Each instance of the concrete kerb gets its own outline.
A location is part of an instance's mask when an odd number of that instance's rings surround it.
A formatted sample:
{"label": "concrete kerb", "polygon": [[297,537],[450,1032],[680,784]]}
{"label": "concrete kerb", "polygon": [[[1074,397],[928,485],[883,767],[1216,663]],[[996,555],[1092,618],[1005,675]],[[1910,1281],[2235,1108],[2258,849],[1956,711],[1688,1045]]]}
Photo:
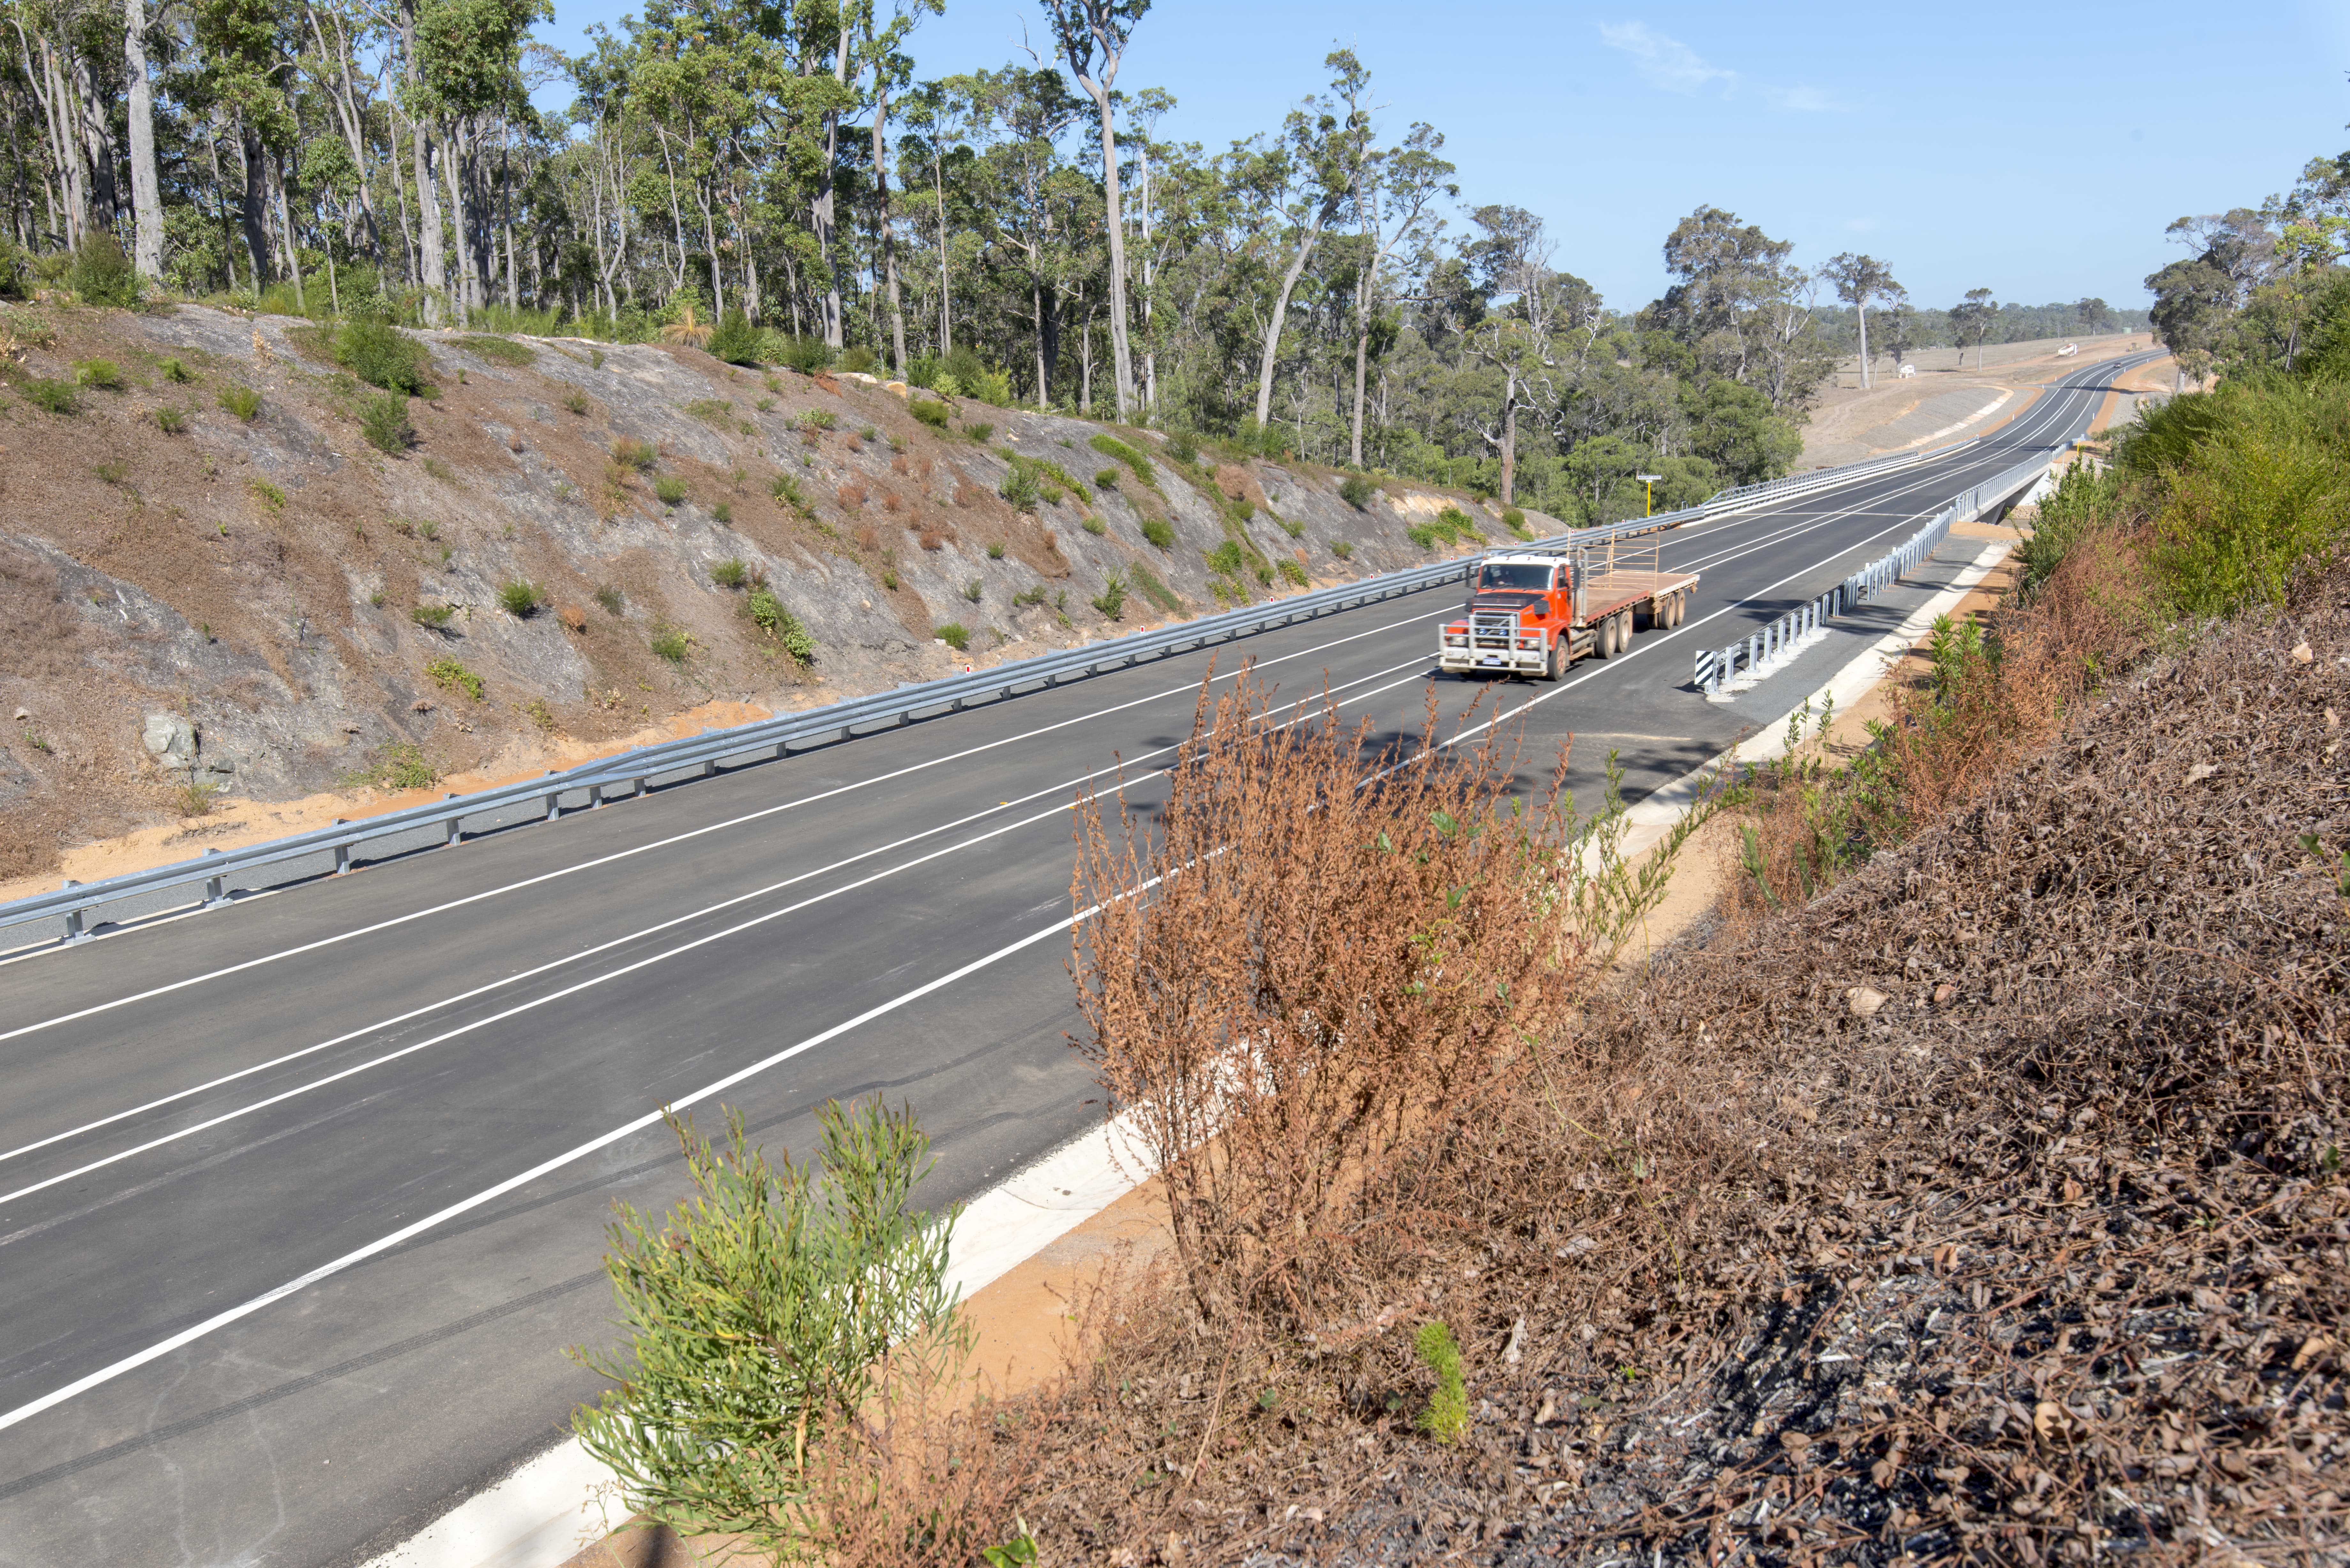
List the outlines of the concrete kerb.
{"label": "concrete kerb", "polygon": [[[617,1476],[573,1438],[567,1438],[454,1508],[410,1540],[370,1560],[365,1568],[558,1568],[585,1548],[610,1534],[630,1518]],[[1149,1164],[1134,1140],[1131,1121],[1122,1116],[1087,1133],[970,1201],[957,1220],[947,1272],[950,1282],[965,1301],[1106,1210],[1141,1183]]]}
{"label": "concrete kerb", "polygon": [[1678,780],[1657,790],[1627,810],[1627,828],[1619,851],[1627,860],[1655,846],[1701,797],[1710,781],[1735,768],[1772,760],[1787,753],[1787,723],[1807,705],[1816,716],[1829,699],[1838,711],[1851,709],[1930,629],[1935,619],[1950,612],[2012,551],[2012,541],[1992,541],[1940,592],[1913,611],[1906,620],[1845,665],[1830,680],[1734,747]]}
{"label": "concrete kerb", "polygon": [[[453,1509],[410,1541],[371,1560],[366,1568],[556,1568],[626,1521],[617,1477],[570,1438]],[[1133,1143],[1131,1125],[1122,1117],[1084,1135],[973,1199],[957,1220],[949,1278],[965,1300],[1097,1216],[1139,1185],[1149,1164]],[[1940,618],[1955,608],[2012,550],[2011,541],[1992,541],[1944,588],[1805,698],[1814,714],[1829,698],[1839,711],[1855,705]],[[1752,765],[1785,754],[1787,722],[1805,705],[1799,701],[1768,727],[1630,807],[1620,854],[1627,859],[1654,848],[1700,798],[1709,783],[1733,766]]]}

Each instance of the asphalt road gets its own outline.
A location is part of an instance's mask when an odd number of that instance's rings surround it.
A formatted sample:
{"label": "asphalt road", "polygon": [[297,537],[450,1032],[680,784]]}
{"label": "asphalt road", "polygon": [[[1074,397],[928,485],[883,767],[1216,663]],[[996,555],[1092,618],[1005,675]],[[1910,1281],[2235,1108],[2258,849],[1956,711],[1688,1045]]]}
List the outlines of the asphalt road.
{"label": "asphalt road", "polygon": [[[559,1352],[604,1333],[603,1225],[614,1199],[665,1207],[681,1187],[674,1147],[654,1119],[664,1102],[737,1106],[765,1142],[799,1147],[825,1100],[878,1094],[911,1100],[937,1144],[934,1202],[968,1196],[1051,1149],[1100,1116],[1096,1091],[1066,1043],[1071,797],[1123,767],[1138,810],[1162,799],[1149,772],[1187,730],[1206,657],[1170,659],[200,914],[0,966],[0,1564],[337,1564],[362,1560],[555,1439],[596,1383]],[[1578,664],[1558,685],[1436,680],[1448,724],[1473,701],[1520,733],[1532,774],[1575,734],[1573,785],[1587,804],[1607,753],[1619,753],[1632,799],[1716,755],[1794,691],[1710,704],[1690,686],[1692,658],[1820,592],[1904,537],[1952,494],[2085,428],[2115,365],[2085,367],[1992,440],[1947,460],[1669,536],[1666,565],[1704,574],[1684,628],[1642,634],[1627,657]],[[1456,587],[1274,632],[1219,650],[1221,680],[1246,655],[1285,697],[1332,688],[1347,711],[1399,734],[1418,730],[1436,625],[1461,603]]]}

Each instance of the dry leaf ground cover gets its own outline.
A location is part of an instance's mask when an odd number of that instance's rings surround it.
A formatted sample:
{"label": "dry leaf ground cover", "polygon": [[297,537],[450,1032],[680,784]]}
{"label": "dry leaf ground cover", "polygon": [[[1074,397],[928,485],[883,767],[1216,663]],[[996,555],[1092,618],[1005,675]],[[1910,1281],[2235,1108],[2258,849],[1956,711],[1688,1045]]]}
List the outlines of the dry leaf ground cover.
{"label": "dry leaf ground cover", "polygon": [[[1180,1291],[1129,1290],[1097,1303],[1091,1360],[1055,1399],[1001,1413],[1003,1453],[1024,1455],[1021,1511],[1049,1558],[1069,1561],[1691,1561],[2342,1562],[2350,1543],[2350,1428],[2342,1378],[2350,1186],[2345,1184],[2345,837],[2343,714],[2350,712],[2350,572],[2308,584],[2283,614],[2220,627],[2106,698],[2035,759],[1806,908],[1744,924],[1657,969],[1606,1017],[1525,1055],[1509,1093],[1452,1129],[1409,1201],[1354,1217],[1346,1294],[1315,1324],[1203,1319]],[[1426,1319],[1449,1321],[1466,1347],[1472,1426],[1458,1449],[1430,1442],[1412,1426],[1434,1383],[1409,1343]]]}

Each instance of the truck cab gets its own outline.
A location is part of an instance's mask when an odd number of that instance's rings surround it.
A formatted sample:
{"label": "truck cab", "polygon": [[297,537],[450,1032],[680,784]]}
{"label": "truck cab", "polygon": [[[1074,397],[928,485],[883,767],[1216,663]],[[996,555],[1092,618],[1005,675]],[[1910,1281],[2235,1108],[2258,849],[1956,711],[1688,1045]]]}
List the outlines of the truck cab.
{"label": "truck cab", "polygon": [[1445,627],[1440,637],[1440,665],[1449,671],[1533,674],[1554,680],[1569,658],[1563,649],[1575,618],[1574,567],[1562,556],[1502,554],[1483,557],[1471,578],[1471,593],[1462,618]]}

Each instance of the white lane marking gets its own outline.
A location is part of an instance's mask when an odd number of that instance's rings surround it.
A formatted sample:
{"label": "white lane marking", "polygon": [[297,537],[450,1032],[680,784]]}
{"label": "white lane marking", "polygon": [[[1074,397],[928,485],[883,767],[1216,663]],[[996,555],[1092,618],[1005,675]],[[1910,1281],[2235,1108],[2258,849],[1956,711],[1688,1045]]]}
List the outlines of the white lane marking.
{"label": "white lane marking", "polygon": [[[691,830],[365,926],[0,1033],[2,1042],[351,940],[494,898],[763,819],[767,816],[875,785],[1170,698],[1198,691],[1196,681],[966,749]],[[1265,667],[1289,662],[1452,612],[1448,610],[1402,619],[1262,661]]]}
{"label": "white lane marking", "polygon": [[[819,867],[759,889],[733,898],[673,919],[577,951],[533,969],[516,973],[464,992],[441,1000],[387,1020],[380,1021],[328,1040],[215,1078],[207,1082],[82,1125],[5,1152],[0,1152],[0,1162],[105,1127],[117,1122],[145,1113],[256,1074],[333,1047],[367,1034],[390,1028],[432,1012],[458,1004],[491,992],[533,978],[567,964],[576,962],[631,941],[638,940],[693,919],[702,918],[748,900],[767,896],[815,877],[838,870],[875,855],[882,854],[941,832],[946,832],[992,815],[990,811],[981,811],[868,850],[823,867]],[[1873,497],[1866,504],[1846,508],[1810,520],[1796,527],[1778,531],[1761,539],[1744,542],[1742,548],[1721,551],[1705,560],[1706,565],[1718,565],[1724,561],[1742,558],[1792,537],[1802,535],[1834,522],[1865,511],[1870,510],[1886,502],[1898,499],[1933,483],[1933,478],[1921,479],[1882,495]],[[1436,618],[1446,612],[1439,612],[1434,616],[1419,617],[1388,624],[1372,632],[1354,634],[1347,638],[1336,639],[1300,653],[1280,656],[1265,662],[1267,666],[1285,662],[1372,635],[1382,634],[1413,623],[1414,619],[1422,620]],[[1809,571],[1817,569],[1824,562],[1802,569],[1778,583],[1770,585],[1754,596],[1742,599],[1704,617],[1698,622],[1675,630],[1663,639],[1652,639],[1640,646],[1644,649],[1710,621],[1752,602],[1753,597],[1792,580],[1794,576],[1801,576]],[[1014,802],[1002,802],[998,809],[1007,808],[1016,804],[1024,804],[1048,794],[1086,783],[1111,770],[1106,768],[1093,770],[1068,784],[1054,786],[1050,789],[1035,791]],[[199,1124],[197,1128],[185,1129],[182,1133],[170,1135],[137,1147],[113,1158],[120,1158],[155,1147],[190,1131],[215,1125],[223,1117]],[[1863,539],[1856,544],[1845,546],[1838,554],[1864,545],[1887,533],[1896,532],[1903,523],[1914,517],[1914,513],[1887,529]],[[1409,684],[1422,676],[1417,674],[1404,680],[1391,683],[1374,691],[1359,694],[1360,697],[1377,696]],[[1560,690],[1569,689],[1595,677],[1602,671],[1596,667],[1565,684]],[[1070,720],[1010,739],[1024,739],[1033,737],[1082,720]],[[1513,715],[1523,712],[1558,692],[1553,691],[1537,697],[1512,711]],[[1335,689],[1340,692],[1379,678],[1378,673],[1368,677],[1363,677]],[[1,1203],[40,1189],[36,1186],[1,1196]],[[783,806],[767,808],[760,813],[753,814],[753,817],[765,815],[776,810],[788,809],[791,805],[806,804],[802,802],[787,803]],[[1138,705],[1134,703],[1127,703],[1115,708],[1101,711],[1093,716],[1103,716]],[[113,1161],[109,1159],[97,1162],[68,1174],[81,1174]],[[1170,746],[1142,753],[1137,760],[1146,760],[1149,757],[1175,748]],[[1390,669],[1399,669],[1424,665],[1424,661],[1417,659]],[[968,755],[1004,743],[999,742],[956,755]],[[376,1063],[387,1062],[407,1053],[403,1051],[391,1055],[378,1058]],[[1173,694],[1177,689],[1172,689],[1168,692],[1159,694],[1159,698],[1147,699],[1143,701],[1156,701]],[[822,799],[839,791],[831,791],[807,799]],[[679,837],[690,837],[712,829],[704,828]],[[1497,719],[1470,733],[1481,732]],[[264,1106],[276,1103],[274,1099],[259,1102]],[[905,863],[909,867],[920,864],[920,860]],[[0,1034],[0,1041],[8,1038],[8,1034]],[[333,1082],[332,1077],[317,1083]],[[590,866],[602,863],[592,861],[586,864]],[[736,823],[752,817],[733,819]],[[487,895],[476,894],[471,898],[480,898]],[[731,826],[731,824],[712,825],[717,826]],[[882,775],[886,779],[898,774]],[[899,772],[912,772],[912,767]],[[660,847],[660,844],[644,847]],[[230,1116],[244,1113],[229,1113]],[[629,851],[622,854],[632,854],[638,851]],[[568,993],[557,992],[556,996]],[[1444,744],[1449,745],[1454,742],[1447,741]],[[260,1108],[257,1105],[247,1109]],[[125,1002],[138,999],[129,997]],[[528,886],[525,882],[515,886]],[[1349,698],[1350,702],[1359,698]],[[563,874],[551,872],[550,876]],[[863,886],[861,882],[851,886]],[[459,902],[471,902],[471,898]],[[616,856],[605,858],[619,858]],[[296,1090],[288,1094],[303,1092]],[[980,842],[976,839],[968,842]]]}
{"label": "white lane marking", "polygon": [[[0,1206],[205,1131],[667,960],[1071,810],[1066,804],[1022,818],[699,939],[519,1003],[502,1011],[90,1161],[0,1195]],[[544,966],[534,974],[781,889],[882,852],[877,848],[820,870],[809,871]],[[1162,768],[1127,777],[1124,759],[1069,782],[1050,786],[1003,805],[1018,805],[1079,787],[1105,774],[1117,774],[1116,794],[1121,795],[1165,774]],[[277,1065],[498,987],[504,981],[278,1058],[263,1066]],[[1424,657],[1330,689],[1334,695],[1378,680],[1399,669],[1412,668],[1416,672],[1404,680],[1344,698],[1339,707],[1425,678]],[[895,848],[1000,813],[1001,807],[977,812],[957,822],[925,831],[881,848]],[[237,1080],[261,1069],[254,1066],[213,1081],[209,1088]],[[75,1130],[90,1131],[137,1113],[126,1111]],[[67,1132],[10,1152],[22,1154],[74,1135]],[[1179,742],[1139,754],[1138,762],[1180,749]],[[151,1104],[150,1109],[198,1092],[191,1089]]]}
{"label": "white lane marking", "polygon": [[[468,1001],[749,901],[996,815],[1000,811],[1073,790],[1127,764],[1124,758],[1076,777],[920,831],[765,886],[688,912],[361,1027],[0,1153],[0,1163]],[[1332,688],[1341,693],[1405,668],[1423,670],[1426,659],[1417,658]],[[1141,762],[1177,748],[1171,744],[1140,753],[1131,761]],[[0,1203],[20,1193],[0,1196]]]}
{"label": "white lane marking", "polygon": [[[269,1291],[0,1416],[0,1430],[7,1428],[153,1361],[324,1280],[659,1122],[663,1113],[657,1109]],[[675,1101],[664,1109],[683,1110],[773,1067],[1075,926],[1100,910],[1095,905]],[[1596,669],[1573,682],[1564,682],[1472,731],[1451,737],[1448,746],[1527,711],[1601,672]],[[1647,644],[1654,648],[1690,628],[1685,626]],[[1124,896],[1137,896],[1157,884],[1155,877]],[[1645,649],[1635,647],[1624,658],[1636,658]],[[1800,571],[1762,591],[1782,586]]]}
{"label": "white lane marking", "polygon": [[681,1111],[1042,941],[1067,932],[1073,925],[1099,911],[1096,906],[1072,915],[716,1081],[380,1238],[0,1416],[0,1431],[13,1427],[187,1345],[304,1289],[397,1247],[420,1235],[660,1122],[664,1111]]}

